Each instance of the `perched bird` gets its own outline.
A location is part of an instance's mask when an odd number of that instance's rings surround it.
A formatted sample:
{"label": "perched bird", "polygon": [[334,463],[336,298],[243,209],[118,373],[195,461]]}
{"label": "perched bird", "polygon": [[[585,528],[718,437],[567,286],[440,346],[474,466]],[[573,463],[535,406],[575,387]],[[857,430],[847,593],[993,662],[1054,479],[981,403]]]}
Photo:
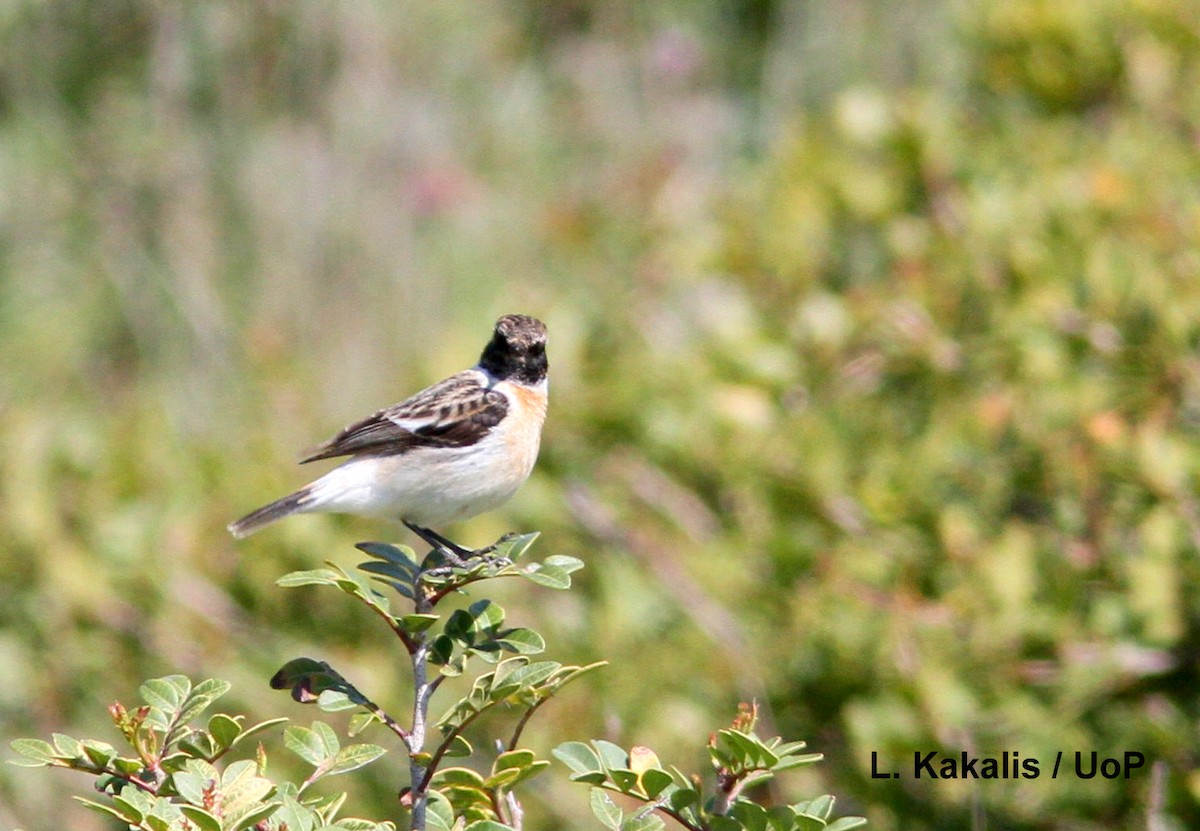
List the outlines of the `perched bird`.
{"label": "perched bird", "polygon": [[400,521],[432,545],[450,549],[450,554],[470,554],[432,529],[494,509],[510,499],[529,476],[537,456],[547,404],[546,328],[542,322],[530,316],[511,314],[500,317],[476,367],[462,371],[352,425],[306,454],[301,463],[348,455],[343,464],[295,492],[254,511],[227,527],[239,539],[291,514],[318,512],[345,513]]}

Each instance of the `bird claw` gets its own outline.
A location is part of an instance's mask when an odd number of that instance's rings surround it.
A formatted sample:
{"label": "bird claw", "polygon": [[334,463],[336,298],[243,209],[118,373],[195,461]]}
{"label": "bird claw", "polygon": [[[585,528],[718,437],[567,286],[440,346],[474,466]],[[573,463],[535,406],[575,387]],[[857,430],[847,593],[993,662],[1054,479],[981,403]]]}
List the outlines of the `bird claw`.
{"label": "bird claw", "polygon": [[479,565],[487,566],[500,570],[514,565],[512,559],[506,556],[492,556],[500,545],[518,536],[512,533],[505,534],[495,543],[477,550],[466,549],[431,529],[405,522],[408,527],[432,547],[431,556],[436,555],[444,564],[427,570],[428,574],[437,577],[451,574],[455,569],[470,570]]}

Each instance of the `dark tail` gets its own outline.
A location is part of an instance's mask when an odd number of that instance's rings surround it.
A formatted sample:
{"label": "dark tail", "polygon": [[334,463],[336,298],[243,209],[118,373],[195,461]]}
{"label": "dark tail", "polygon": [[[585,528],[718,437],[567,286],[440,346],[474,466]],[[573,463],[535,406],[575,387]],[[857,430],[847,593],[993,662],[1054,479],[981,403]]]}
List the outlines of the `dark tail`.
{"label": "dark tail", "polygon": [[311,489],[306,487],[260,508],[228,525],[228,529],[235,538],[241,539],[269,524],[300,511],[312,503]]}

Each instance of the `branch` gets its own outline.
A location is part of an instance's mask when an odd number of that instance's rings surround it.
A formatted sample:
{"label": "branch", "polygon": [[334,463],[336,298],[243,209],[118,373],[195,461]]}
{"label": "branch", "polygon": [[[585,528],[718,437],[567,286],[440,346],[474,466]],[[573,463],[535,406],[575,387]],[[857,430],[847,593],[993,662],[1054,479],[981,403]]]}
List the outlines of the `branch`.
{"label": "branch", "polygon": [[464,721],[449,732],[434,753],[426,769],[419,788],[420,792],[424,793],[428,788],[439,763],[448,751],[455,738],[461,734],[463,730],[494,704],[489,704],[468,716]]}
{"label": "branch", "polygon": [[678,812],[659,801],[652,802],[633,793],[626,792],[608,783],[603,783],[595,786],[624,796],[642,800],[645,805],[652,805],[654,810],[658,811],[670,817],[684,827],[693,831],[708,831],[703,825],[697,825],[688,821]]}
{"label": "branch", "polygon": [[519,720],[512,736],[506,747],[507,751],[515,750],[521,734],[526,725],[534,712],[550,699],[550,695],[539,700],[533,705],[529,707]]}

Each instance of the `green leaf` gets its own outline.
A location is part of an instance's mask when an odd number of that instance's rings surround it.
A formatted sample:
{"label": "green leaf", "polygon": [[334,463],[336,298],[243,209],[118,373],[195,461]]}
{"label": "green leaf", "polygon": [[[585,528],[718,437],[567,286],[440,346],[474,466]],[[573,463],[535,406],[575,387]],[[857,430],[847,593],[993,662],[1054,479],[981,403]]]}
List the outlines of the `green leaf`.
{"label": "green leaf", "polygon": [[484,779],[478,772],[468,768],[460,767],[440,768],[434,775],[434,783],[439,787],[454,785],[464,786],[483,789]]}
{"label": "green leaf", "polygon": [[497,756],[493,763],[492,768],[493,773],[509,768],[525,768],[532,764],[536,761],[536,757],[533,751],[525,749],[517,749],[504,752]]}
{"label": "green leaf", "polygon": [[368,574],[373,579],[391,587],[404,597],[410,599],[414,598],[413,584],[416,574],[415,569],[410,572],[390,563],[369,561],[358,564],[358,569]]}
{"label": "green leaf", "polygon": [[314,801],[307,803],[320,817],[323,822],[332,822],[349,796],[346,792],[332,794],[319,798]]}
{"label": "green leaf", "polygon": [[592,771],[588,772],[582,772],[570,774],[570,781],[593,785],[599,785],[608,781],[608,776],[606,772],[602,771]]}
{"label": "green leaf", "polygon": [[797,813],[794,808],[785,805],[771,807],[767,812],[771,831],[822,831],[825,827],[825,820]]}
{"label": "green leaf", "polygon": [[444,795],[434,789],[430,789],[427,805],[426,819],[428,828],[432,831],[452,831],[454,820],[453,810],[451,804]]}
{"label": "green leaf", "polygon": [[276,580],[276,585],[283,587],[296,587],[308,585],[327,585],[336,586],[338,582],[338,574],[331,569],[323,568],[311,570],[295,571],[284,575]]}
{"label": "green leaf", "polygon": [[113,760],[112,765],[113,769],[122,774],[129,775],[135,775],[140,773],[144,768],[144,763],[139,759],[132,759],[119,757]]}
{"label": "green leaf", "polygon": [[744,774],[742,781],[742,789],[745,790],[763,784],[772,780],[775,775],[771,770],[760,770],[750,773]]}
{"label": "green leaf", "polygon": [[181,706],[178,718],[179,722],[187,722],[193,719],[210,706],[216,700],[228,692],[231,687],[229,682],[217,679],[207,679],[194,687]]}
{"label": "green leaf", "polygon": [[238,720],[223,713],[217,713],[210,717],[207,724],[207,729],[219,747],[224,748],[231,747],[241,734],[241,728]]}
{"label": "green leaf", "polygon": [[311,703],[319,700],[319,696],[326,690],[333,689],[349,693],[351,690],[350,686],[340,674],[326,663],[309,658],[296,658],[284,665],[270,680],[270,686],[274,689],[290,689],[293,699],[301,703]]}
{"label": "green leaf", "polygon": [[498,788],[509,789],[516,784],[534,777],[542,772],[550,766],[550,762],[543,760],[536,760],[522,766],[514,766],[495,769],[492,775],[486,781],[487,787],[494,789]]}
{"label": "green leaf", "polygon": [[360,712],[352,716],[349,721],[347,729],[348,736],[353,738],[359,735],[373,724],[383,720],[373,712]]}
{"label": "green leaf", "polygon": [[338,712],[356,708],[360,705],[347,692],[337,689],[327,689],[320,693],[317,700],[318,707],[325,712]]}
{"label": "green leaf", "polygon": [[324,750],[324,754],[326,758],[332,758],[339,752],[340,746],[340,742],[334,730],[328,724],[315,720],[312,724],[312,729],[322,743]]}
{"label": "green leaf", "polygon": [[[282,802],[273,818],[279,826],[285,826],[290,831],[313,831],[319,819],[313,811],[300,803],[294,795],[288,793],[283,795]],[[290,786],[293,791],[295,786]]]}
{"label": "green leaf", "polygon": [[552,677],[545,686],[548,694],[555,694],[565,685],[588,673],[607,665],[608,661],[600,661],[584,666],[567,666],[555,671]]}
{"label": "green leaf", "polygon": [[453,639],[469,645],[476,643],[479,635],[484,635],[495,631],[504,621],[505,613],[502,607],[486,598],[472,604],[466,609],[460,609],[453,612],[447,621],[443,630],[445,635]]}
{"label": "green leaf", "polygon": [[329,756],[325,745],[319,736],[312,730],[295,724],[285,729],[284,734],[284,746],[314,767],[320,766]]}
{"label": "green leaf", "polygon": [[257,805],[249,806],[235,817],[225,816],[225,831],[243,831],[271,817],[280,808],[280,802],[270,801]]}
{"label": "green leaf", "polygon": [[485,786],[490,789],[504,788],[516,782],[521,778],[522,770],[519,768],[507,768],[494,773],[485,780]]}
{"label": "green leaf", "polygon": [[375,578],[390,583],[398,583],[406,587],[411,588],[412,579],[418,574],[417,567],[411,564],[399,565],[391,562],[367,561],[358,564],[357,568]]}
{"label": "green leaf", "polygon": [[220,781],[220,777],[215,767],[201,760],[193,759],[187,762],[183,769],[172,774],[171,780],[176,790],[182,798],[196,805],[203,805],[206,800],[206,793]]}
{"label": "green leaf", "polygon": [[823,795],[810,800],[791,806],[797,814],[827,821],[833,812],[835,801],[834,797],[830,795]]}
{"label": "green leaf", "polygon": [[513,827],[488,819],[473,822],[466,826],[465,831],[514,831]]}
{"label": "green leaf", "polygon": [[555,567],[538,564],[532,564],[525,569],[521,571],[522,576],[534,583],[541,586],[557,590],[565,590],[570,588],[571,582],[569,574]]}
{"label": "green leaf", "polygon": [[645,792],[650,798],[654,798],[668,787],[673,785],[673,780],[670,774],[666,771],[655,768],[650,768],[641,772],[640,777],[640,784]]}
{"label": "green leaf", "polygon": [[638,782],[637,774],[630,769],[626,768],[609,768],[607,771],[609,778],[617,787],[621,792],[628,793],[632,793],[636,790]]}
{"label": "green leaf", "polygon": [[328,831],[395,831],[395,825],[390,822],[377,823],[369,820],[350,818],[343,818],[333,825],[328,827]]}
{"label": "green leaf", "polygon": [[55,748],[45,741],[31,738],[22,738],[11,741],[9,747],[26,758],[19,760],[12,760],[11,763],[21,766],[45,766],[59,763]]}
{"label": "green leaf", "polygon": [[176,751],[172,756],[180,755],[207,759],[215,755],[219,748],[208,732],[189,730],[184,737],[178,739],[175,745]]}
{"label": "green leaf", "polygon": [[745,831],[768,831],[768,816],[766,810],[758,804],[744,800],[738,800],[730,811],[730,815],[737,820]]}
{"label": "green leaf", "polygon": [[401,567],[412,567],[414,574],[419,561],[413,549],[407,546],[399,546],[386,543],[369,541],[357,543],[355,547],[359,550],[377,559],[392,563]]}
{"label": "green leaf", "polygon": [[798,741],[783,743],[777,738],[771,746],[772,751],[782,759],[788,756],[796,755],[798,751],[803,750],[808,744],[804,741]]}
{"label": "green leaf", "polygon": [[605,740],[597,739],[592,742],[598,753],[601,761],[605,769],[625,769],[628,763],[628,753],[621,747]]}
{"label": "green leaf", "polygon": [[638,812],[623,821],[620,827],[621,831],[661,831],[666,826],[661,817],[651,811],[639,810]]}
{"label": "green leaf", "polygon": [[515,656],[504,660],[498,663],[496,667],[492,672],[492,687],[508,684],[510,676],[529,665],[529,659],[522,656]]}
{"label": "green leaf", "polygon": [[437,622],[440,616],[436,614],[409,614],[395,618],[396,623],[406,632],[410,634],[415,634],[427,630]]}
{"label": "green leaf", "polygon": [[64,734],[57,733],[53,733],[52,736],[55,751],[58,756],[74,759],[82,755],[83,749],[80,741]]}
{"label": "green leaf", "polygon": [[172,675],[147,681],[140,687],[139,692],[145,702],[151,706],[159,709],[172,720],[179,711],[191,690],[191,681],[184,675]]}
{"label": "green leaf", "polygon": [[524,555],[540,535],[538,531],[521,535],[507,535],[501,538],[492,548],[491,555],[497,558],[506,558],[515,562]]}
{"label": "green leaf", "polygon": [[866,826],[868,823],[867,818],[855,816],[849,816],[840,818],[831,823],[826,827],[825,831],[850,831],[854,829]]}
{"label": "green leaf", "polygon": [[126,828],[129,824],[128,819],[117,809],[109,805],[100,803],[76,796],[72,797],[89,809],[114,818],[121,822]]}
{"label": "green leaf", "polygon": [[460,735],[456,735],[450,744],[444,755],[447,757],[469,757],[474,750],[468,741]]}
{"label": "green leaf", "polygon": [[536,654],[545,650],[545,642],[541,635],[533,630],[526,628],[517,628],[509,630],[502,635],[496,638],[496,642],[504,649],[521,654]]}
{"label": "green leaf", "polygon": [[428,660],[435,665],[446,665],[450,660],[454,650],[454,640],[445,634],[440,634],[431,641],[428,652]]}
{"label": "green leaf", "polygon": [[112,797],[114,807],[132,826],[140,823],[144,817],[143,811],[141,810],[129,800],[120,795],[116,795]]}
{"label": "green leaf", "polygon": [[217,818],[207,811],[194,805],[183,805],[179,807],[186,817],[201,831],[222,831],[221,823]]}
{"label": "green leaf", "polygon": [[150,827],[151,831],[172,831],[171,826],[171,821],[162,817],[154,815],[144,818],[143,822]]}
{"label": "green leaf", "polygon": [[824,758],[824,754],[820,753],[812,753],[789,756],[784,758],[769,769],[774,772],[779,772],[815,763],[820,761]]}
{"label": "green leaf", "polygon": [[679,811],[699,803],[701,799],[700,795],[695,789],[694,785],[681,786],[676,782],[678,789],[670,793],[668,800],[670,805],[674,810]]}
{"label": "green leaf", "polygon": [[573,557],[559,556],[553,556],[540,563],[532,563],[518,571],[521,575],[532,582],[545,587],[558,590],[568,589],[572,584],[570,574],[582,568],[583,562]]}
{"label": "green leaf", "polygon": [[369,582],[357,574],[348,572],[335,566],[338,577],[336,584],[342,591],[358,599],[367,605],[389,613],[390,605],[386,597],[376,591]]}
{"label": "green leaf", "polygon": [[81,741],[81,745],[84,751],[85,756],[97,767],[104,768],[117,756],[116,752],[112,745],[98,740],[85,739]]}
{"label": "green leaf", "polygon": [[122,790],[121,797],[145,816],[157,810],[170,809],[170,803],[164,797],[156,797],[137,788],[127,787]]}
{"label": "green leaf", "polygon": [[602,789],[593,787],[590,792],[590,804],[593,813],[601,823],[612,831],[616,831],[620,828],[623,817],[623,813],[613,801]]}
{"label": "green leaf", "polygon": [[337,751],[332,764],[327,771],[327,775],[336,775],[346,773],[362,767],[377,759],[386,752],[385,748],[372,744],[357,744],[348,746]]}
{"label": "green leaf", "polygon": [[289,720],[285,717],[280,717],[263,721],[243,730],[232,744],[237,745],[249,737],[276,726],[286,723]]}
{"label": "green leaf", "polygon": [[761,742],[754,737],[731,729],[725,728],[717,731],[715,746],[709,748],[710,754],[717,763],[731,768],[736,771],[759,768],[769,768],[779,763],[779,758]]}
{"label": "green leaf", "polygon": [[221,783],[222,803],[234,806],[247,802],[259,802],[275,785],[268,779],[258,776],[258,764],[252,759],[243,759],[228,766],[221,775]]}
{"label": "green leaf", "polygon": [[568,766],[575,773],[584,773],[603,772],[603,766],[601,760],[591,747],[583,742],[571,741],[559,745],[551,751],[552,755]]}

